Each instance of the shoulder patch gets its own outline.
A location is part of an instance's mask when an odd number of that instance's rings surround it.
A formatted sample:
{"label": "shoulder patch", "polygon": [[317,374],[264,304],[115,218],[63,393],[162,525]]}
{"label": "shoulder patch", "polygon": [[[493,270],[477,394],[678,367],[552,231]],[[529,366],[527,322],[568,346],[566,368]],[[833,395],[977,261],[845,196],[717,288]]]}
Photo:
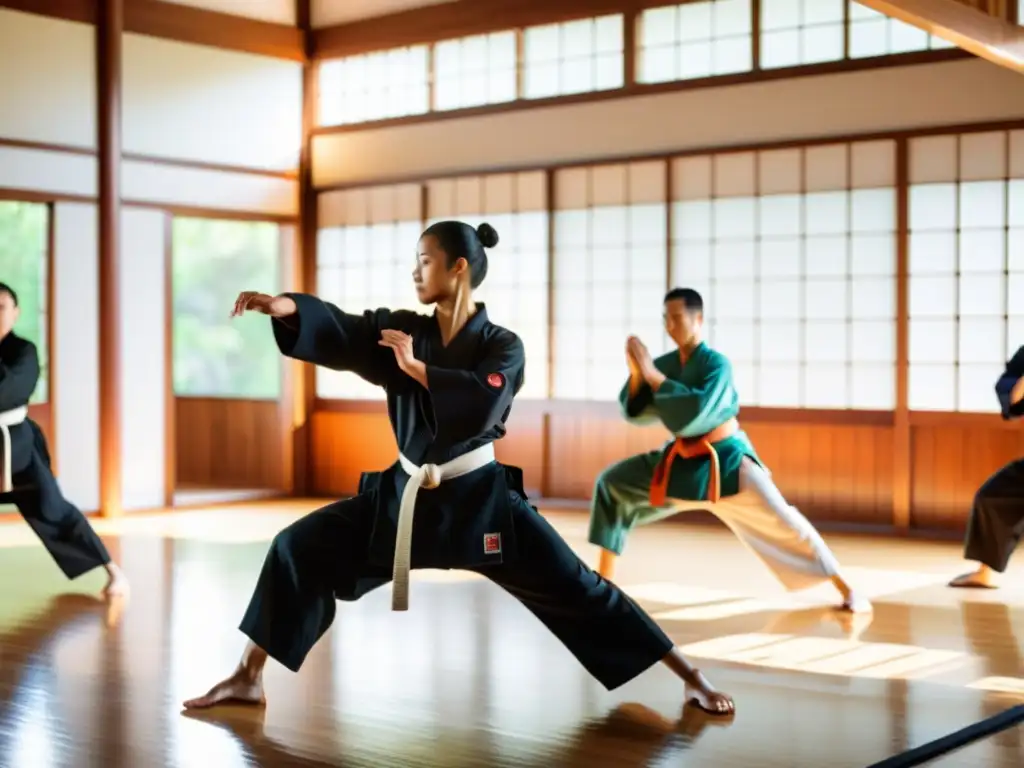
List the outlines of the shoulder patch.
{"label": "shoulder patch", "polygon": [[499,373],[492,373],[487,376],[487,381],[488,385],[495,388],[499,388],[503,387],[504,383],[504,377]]}

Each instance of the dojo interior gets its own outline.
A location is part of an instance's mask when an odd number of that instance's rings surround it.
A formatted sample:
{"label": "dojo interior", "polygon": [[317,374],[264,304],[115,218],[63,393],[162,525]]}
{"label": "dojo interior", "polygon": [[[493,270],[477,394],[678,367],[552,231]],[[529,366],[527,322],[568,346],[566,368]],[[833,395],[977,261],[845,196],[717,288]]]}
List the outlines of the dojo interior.
{"label": "dojo interior", "polygon": [[[45,432],[63,493],[85,511],[133,584],[130,601],[100,601],[98,573],[66,582],[13,507],[0,508],[0,763],[5,765],[246,766],[868,766],[1024,702],[1024,554],[1017,553],[998,591],[948,590],[945,582],[966,570],[961,542],[975,491],[995,470],[1024,453],[1024,431],[1001,418],[992,385],[1024,338],[1024,83],[1020,62],[995,50],[1024,44],[1024,1],[699,0],[678,5],[632,0],[0,0],[0,278],[20,293],[19,333],[38,344],[45,370],[29,411]],[[263,317],[227,317],[239,290],[309,291],[348,310],[417,307],[410,276],[416,239],[428,222],[451,217],[494,224],[502,238],[479,296],[493,321],[517,331],[527,347],[527,373],[497,458],[522,468],[532,501],[591,566],[598,555],[586,541],[588,496],[602,467],[665,442],[664,428],[628,426],[614,401],[626,375],[623,345],[629,333],[666,352],[660,303],[668,287],[689,285],[705,296],[708,342],[732,358],[744,426],[786,497],[814,523],[876,608],[870,617],[836,615],[828,588],[788,595],[720,523],[695,513],[635,531],[618,567],[617,581],[738,706],[728,725],[682,708],[682,686],[662,667],[607,693],[515,601],[481,579],[452,571],[415,573],[410,613],[391,613],[387,589],[345,606],[299,675],[268,667],[268,708],[183,717],[179,704],[230,672],[245,640],[236,630],[271,537],[296,517],[357,490],[360,471],[387,467],[397,456],[381,393],[353,377],[282,360]],[[926,764],[962,768],[1024,766],[1024,728],[1016,726]]]}

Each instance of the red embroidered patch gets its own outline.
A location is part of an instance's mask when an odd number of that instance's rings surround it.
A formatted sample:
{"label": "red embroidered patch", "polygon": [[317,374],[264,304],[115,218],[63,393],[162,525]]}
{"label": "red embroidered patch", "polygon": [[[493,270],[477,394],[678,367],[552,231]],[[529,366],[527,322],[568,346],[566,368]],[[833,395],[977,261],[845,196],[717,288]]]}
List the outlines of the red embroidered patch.
{"label": "red embroidered patch", "polygon": [[487,383],[491,386],[495,388],[500,388],[504,385],[504,380],[503,376],[499,373],[492,373],[487,376]]}
{"label": "red embroidered patch", "polygon": [[489,533],[484,535],[484,550],[485,554],[495,554],[501,552],[501,533]]}

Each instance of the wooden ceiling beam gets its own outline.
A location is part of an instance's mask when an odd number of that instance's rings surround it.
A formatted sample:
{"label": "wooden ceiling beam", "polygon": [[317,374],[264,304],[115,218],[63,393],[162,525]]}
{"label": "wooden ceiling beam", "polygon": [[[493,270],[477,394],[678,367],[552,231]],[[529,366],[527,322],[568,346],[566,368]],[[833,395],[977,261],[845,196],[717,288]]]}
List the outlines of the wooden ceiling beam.
{"label": "wooden ceiling beam", "polygon": [[313,31],[312,55],[317,59],[334,58],[473,35],[615,13],[630,14],[644,8],[666,5],[664,0],[530,0],[463,0],[415,8],[383,16],[360,20]]}
{"label": "wooden ceiling beam", "polygon": [[[1024,73],[1024,28],[974,7],[974,3],[951,0],[857,0],[863,5],[922,29],[982,58],[1015,71]],[[1009,7],[1004,4],[982,3],[986,9],[1001,8],[1009,19]]]}

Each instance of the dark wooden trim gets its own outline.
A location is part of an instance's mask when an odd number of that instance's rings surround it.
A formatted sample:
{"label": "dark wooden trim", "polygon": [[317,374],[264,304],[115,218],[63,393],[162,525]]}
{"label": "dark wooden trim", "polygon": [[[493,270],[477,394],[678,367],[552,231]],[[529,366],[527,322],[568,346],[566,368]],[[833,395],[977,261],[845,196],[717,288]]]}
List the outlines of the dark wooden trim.
{"label": "dark wooden trim", "polygon": [[96,0],[0,0],[0,8],[87,24],[96,24]]}
{"label": "dark wooden trim", "polygon": [[[205,46],[250,53],[300,62],[306,59],[304,33],[290,25],[273,23],[159,0],[130,0],[125,3],[123,32],[133,33]],[[97,0],[0,0],[0,7],[23,12],[88,24],[97,24]]]}
{"label": "dark wooden trim", "polygon": [[[894,422],[894,411],[869,411],[830,409],[801,409],[746,407],[740,411],[739,422],[782,424],[816,424],[838,426],[892,426]],[[621,419],[620,407],[616,402],[564,400],[518,400],[514,406],[514,413],[527,413],[533,416],[573,414],[601,419]],[[367,413],[386,414],[386,403],[382,400],[347,400],[316,398],[313,412],[356,413]]]}
{"label": "dark wooden trim", "polygon": [[160,210],[169,212],[177,216],[196,218],[208,218],[228,220],[271,222],[281,224],[296,224],[299,216],[288,214],[278,214],[228,209],[219,209],[200,207],[196,207],[158,202],[133,200],[126,199],[122,201],[122,206]]}
{"label": "dark wooden trim", "polygon": [[51,202],[47,206],[47,250],[45,258],[46,262],[46,306],[47,372],[47,392],[46,403],[49,408],[49,431],[48,440],[51,459],[51,470],[57,475],[59,464],[57,450],[57,420],[58,410],[56,405],[55,388],[57,366],[56,362],[57,358],[55,346],[56,337],[55,328],[57,310],[55,302],[56,242],[56,225],[55,204]]}
{"label": "dark wooden trim", "polygon": [[187,400],[213,402],[218,403],[228,401],[235,403],[267,403],[276,401],[278,398],[266,397],[268,398],[239,397],[228,395],[193,395],[175,394],[174,397],[179,400]]}
{"label": "dark wooden trim", "polygon": [[718,146],[712,145],[677,150],[615,155],[603,155],[558,163],[527,163],[466,170],[439,171],[405,176],[375,178],[371,181],[351,184],[337,184],[318,187],[318,193],[367,188],[383,185],[418,183],[441,179],[547,170],[616,165],[626,163],[672,159],[701,155],[718,155],[810,147],[857,142],[909,139],[934,135],[963,134],[1024,129],[1024,118],[991,122],[936,126],[932,125],[898,130],[802,137],[791,139],[743,143]]}
{"label": "dark wooden trim", "polygon": [[164,411],[165,429],[165,452],[164,503],[165,507],[173,507],[177,481],[177,413],[175,405],[174,372],[174,325],[173,234],[173,214],[167,212],[164,217],[164,245],[163,249],[164,273],[165,320],[164,329],[165,361],[165,407]]}
{"label": "dark wooden trim", "polygon": [[611,14],[625,14],[636,13],[646,8],[672,5],[664,0],[475,0],[466,2],[451,2],[417,8],[314,30],[312,51],[315,58],[334,58],[390,48],[431,43],[448,39]]}
{"label": "dark wooden trim", "polygon": [[438,111],[431,111],[421,114],[333,126],[318,126],[312,131],[315,136],[339,133],[353,133],[391,127],[451,120],[462,118],[526,110],[652,95],[810,77],[970,59],[973,55],[958,49],[939,49],[884,56],[846,60],[717,76],[652,84],[637,83],[627,80],[621,88],[536,99],[523,99],[497,104]]}
{"label": "dark wooden trim", "polygon": [[909,411],[909,423],[912,428],[960,428],[985,429],[1020,432],[1020,424],[1015,421],[1004,421],[999,414],[987,413],[933,411]]}
{"label": "dark wooden trim", "polygon": [[893,525],[899,530],[910,530],[913,505],[913,452],[910,419],[908,386],[909,356],[909,288],[910,278],[909,255],[909,139],[900,136],[896,145],[896,249],[896,400],[893,443],[893,492],[892,503]]}
{"label": "dark wooden trim", "polygon": [[[179,158],[156,156],[139,153],[124,152],[121,156],[122,161],[136,162],[205,171],[251,175],[291,180],[298,180],[298,169],[279,170],[239,165],[215,163]],[[0,147],[6,147],[38,151],[63,153],[84,156],[95,157],[97,153],[91,148],[0,137]]]}
{"label": "dark wooden trim", "polygon": [[57,202],[96,203],[96,198],[92,196],[47,192],[0,187],[0,200],[5,200],[45,204]]}
{"label": "dark wooden trim", "polygon": [[120,209],[121,205],[120,166],[121,149],[122,51],[124,16],[124,0],[99,0],[96,30],[97,82],[98,213],[99,231],[98,255],[99,327],[99,376],[100,508],[105,517],[122,515],[121,364],[120,285]]}

